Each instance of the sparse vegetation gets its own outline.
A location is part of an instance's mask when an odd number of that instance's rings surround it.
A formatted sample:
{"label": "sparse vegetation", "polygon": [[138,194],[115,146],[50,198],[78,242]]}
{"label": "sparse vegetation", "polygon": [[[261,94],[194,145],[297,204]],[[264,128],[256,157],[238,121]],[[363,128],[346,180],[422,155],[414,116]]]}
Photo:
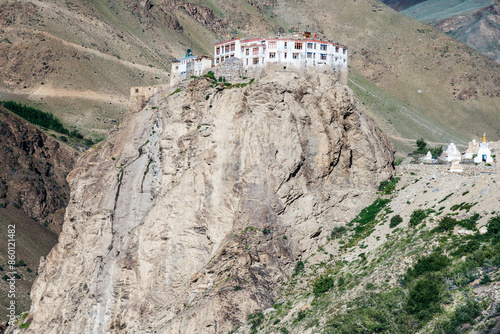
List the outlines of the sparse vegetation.
{"label": "sparse vegetation", "polygon": [[404,221],[400,215],[396,215],[392,217],[390,221],[390,228],[394,228],[395,227]]}
{"label": "sparse vegetation", "polygon": [[413,153],[414,154],[426,154],[428,150],[429,151],[430,151],[434,159],[438,157],[442,154],[443,150],[442,146],[436,147],[428,147],[426,142],[423,138],[416,140],[416,144],[417,148]]}
{"label": "sparse vegetation", "polygon": [[391,176],[392,177],[388,180],[382,181],[379,186],[378,189],[378,191],[384,194],[392,194],[394,191],[397,183],[399,182],[400,178]]}
{"label": "sparse vegetation", "polygon": [[319,296],[324,293],[330,290],[334,285],[334,278],[327,275],[324,275],[315,280],[313,286],[313,291],[314,295]]}
{"label": "sparse vegetation", "polygon": [[415,209],[417,210],[413,211],[410,217],[409,224],[411,226],[415,226],[419,224],[424,220],[427,218],[427,214],[425,210],[421,209]]}

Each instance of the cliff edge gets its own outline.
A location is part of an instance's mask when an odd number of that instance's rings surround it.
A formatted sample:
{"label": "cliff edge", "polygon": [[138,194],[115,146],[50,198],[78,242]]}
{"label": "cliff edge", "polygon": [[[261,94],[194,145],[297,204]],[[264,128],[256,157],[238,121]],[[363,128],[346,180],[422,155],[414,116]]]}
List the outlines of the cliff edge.
{"label": "cliff edge", "polygon": [[247,314],[272,306],[299,259],[312,253],[334,227],[345,224],[373,199],[379,182],[393,174],[393,147],[388,140],[358,108],[351,91],[319,74],[308,78],[293,78],[235,86],[217,84],[206,78],[189,80],[176,90],[161,91],[150,99],[149,104],[139,112],[130,113],[108,139],[86,153],[68,177],[71,189],[71,196],[59,242],[42,264],[32,292],[30,333],[227,333],[246,321]]}

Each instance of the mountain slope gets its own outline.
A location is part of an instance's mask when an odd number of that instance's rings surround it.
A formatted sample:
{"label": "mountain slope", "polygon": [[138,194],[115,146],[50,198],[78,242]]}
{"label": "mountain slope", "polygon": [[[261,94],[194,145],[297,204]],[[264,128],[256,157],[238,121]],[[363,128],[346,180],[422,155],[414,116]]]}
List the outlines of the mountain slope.
{"label": "mountain slope", "polygon": [[[404,164],[396,169],[394,187],[379,193],[380,197],[343,228],[331,228],[328,240],[317,247],[316,252],[298,261],[293,275],[271,309],[263,308],[248,317],[248,322],[234,333],[323,333],[327,334],[362,333],[497,333],[500,328],[500,277],[499,273],[500,261],[500,217],[497,210],[500,194],[497,183],[498,166],[464,166],[464,174],[449,173],[449,166]],[[495,154],[500,148],[497,141]]]}
{"label": "mountain slope", "polygon": [[404,14],[432,25],[461,42],[473,48],[483,54],[493,59],[498,63],[500,62],[500,51],[498,48],[500,44],[500,3],[496,0],[482,0],[478,1],[474,0],[464,1],[440,0],[415,1],[382,1],[387,5],[394,9],[399,11]]}

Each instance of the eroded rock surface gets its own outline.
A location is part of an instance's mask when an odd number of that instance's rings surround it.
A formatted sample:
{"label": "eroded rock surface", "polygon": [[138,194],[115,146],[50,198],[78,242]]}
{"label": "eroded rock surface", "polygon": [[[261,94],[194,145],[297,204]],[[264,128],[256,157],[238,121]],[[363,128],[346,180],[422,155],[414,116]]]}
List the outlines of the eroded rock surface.
{"label": "eroded rock surface", "polygon": [[20,209],[29,217],[48,227],[52,232],[59,233],[63,222],[64,210],[68,202],[70,190],[65,179],[67,174],[71,171],[78,156],[76,151],[66,146],[62,146],[59,142],[2,107],[0,107],[0,208],[6,208],[10,206]]}
{"label": "eroded rock surface", "polygon": [[271,307],[291,273],[297,260],[315,251],[319,242],[324,241],[332,228],[348,221],[363,207],[374,199],[376,185],[392,173],[393,148],[390,143],[358,109],[351,92],[323,77],[309,79],[299,78],[280,83],[255,83],[242,88],[210,87],[211,82],[204,78],[186,83],[181,92],[169,96],[168,92],[154,96],[145,109],[127,116],[117,131],[98,147],[86,153],[70,176],[71,198],[59,242],[48,257],[32,290],[31,333],[226,333],[246,321],[246,314]]}

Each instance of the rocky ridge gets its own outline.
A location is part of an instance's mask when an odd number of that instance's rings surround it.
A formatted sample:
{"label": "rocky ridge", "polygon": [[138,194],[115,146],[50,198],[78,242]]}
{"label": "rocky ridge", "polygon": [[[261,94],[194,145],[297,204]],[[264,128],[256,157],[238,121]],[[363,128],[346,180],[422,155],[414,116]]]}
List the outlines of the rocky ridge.
{"label": "rocky ridge", "polygon": [[39,268],[40,273],[32,291],[33,305],[28,319],[31,333],[131,332],[206,333],[228,332],[245,322],[247,314],[270,307],[290,275],[297,259],[308,256],[327,236],[325,231],[349,221],[361,207],[373,200],[375,185],[392,174],[393,147],[390,143],[359,110],[350,90],[319,74],[305,78],[276,74],[272,80],[264,78],[258,83],[228,87],[216,85],[206,78],[191,80],[175,91],[167,90],[153,97],[143,110],[129,114],[109,138],[84,155],[68,178],[72,192],[59,242]]}
{"label": "rocky ridge", "polygon": [[78,156],[78,152],[68,147],[62,145],[56,140],[4,108],[0,106],[0,149],[2,156],[0,163],[0,207],[5,208],[13,206],[24,211],[26,215],[47,226],[55,233],[60,233],[62,224],[64,211],[69,199],[69,187],[65,179],[67,174],[71,171]]}

